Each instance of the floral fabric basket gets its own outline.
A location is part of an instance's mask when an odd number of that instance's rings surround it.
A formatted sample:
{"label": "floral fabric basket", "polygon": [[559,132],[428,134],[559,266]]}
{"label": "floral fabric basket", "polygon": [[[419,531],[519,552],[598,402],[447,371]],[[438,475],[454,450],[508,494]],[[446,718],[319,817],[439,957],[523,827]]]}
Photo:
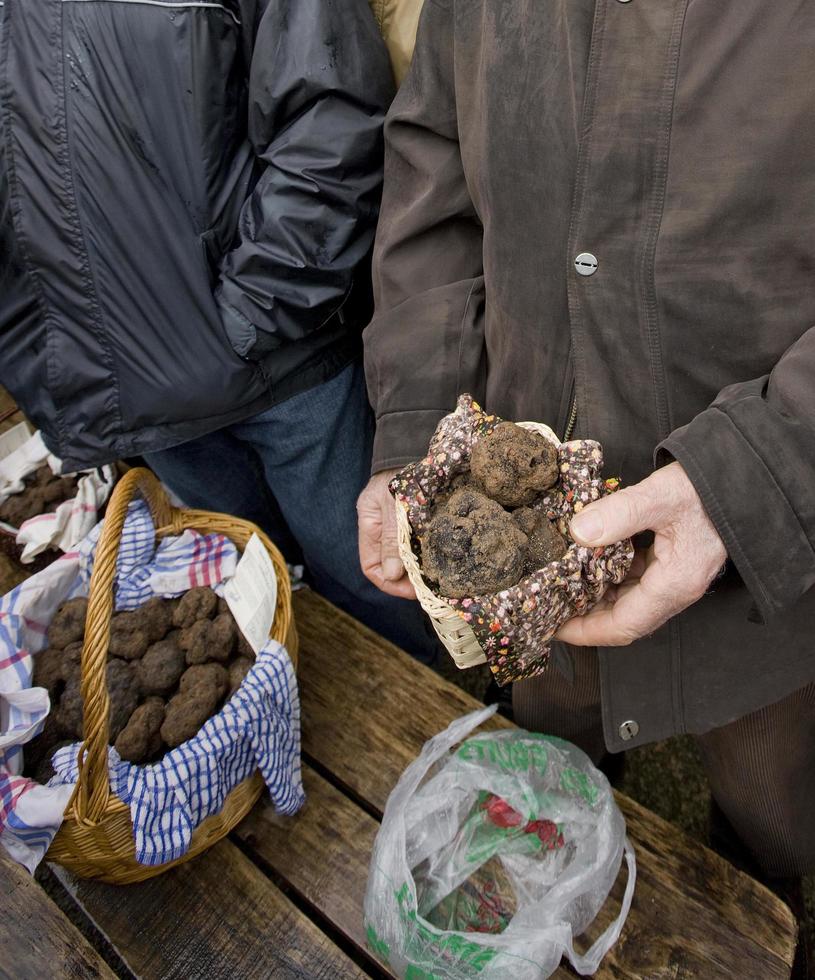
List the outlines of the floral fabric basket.
{"label": "floral fabric basket", "polygon": [[539,423],[524,422],[520,424],[541,434],[558,447],[559,482],[534,507],[543,509],[569,543],[567,553],[497,594],[454,599],[441,596],[422,578],[419,540],[431,518],[434,499],[461,473],[467,471],[474,443],[504,420],[486,412],[467,394],[460,396],[456,410],[440,421],[425,458],[404,468],[389,485],[396,500],[400,555],[421,605],[429,615],[439,637],[461,669],[487,661],[499,684],[540,675],[548,664],[550,640],[568,619],[585,614],[602,596],[610,585],[622,583],[634,557],[630,539],[597,550],[577,545],[567,536],[570,518],[589,503],[618,488],[618,480],[601,478],[603,459],[601,444],[590,440],[576,440],[561,444],[551,429]]}

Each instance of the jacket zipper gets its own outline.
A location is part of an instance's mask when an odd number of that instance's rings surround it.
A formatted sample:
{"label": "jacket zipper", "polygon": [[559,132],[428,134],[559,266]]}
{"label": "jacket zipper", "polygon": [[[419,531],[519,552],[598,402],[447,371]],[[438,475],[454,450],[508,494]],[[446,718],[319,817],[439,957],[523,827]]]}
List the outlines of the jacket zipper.
{"label": "jacket zipper", "polygon": [[574,382],[572,386],[571,403],[570,410],[563,436],[563,442],[568,442],[574,430],[577,418],[577,400]]}

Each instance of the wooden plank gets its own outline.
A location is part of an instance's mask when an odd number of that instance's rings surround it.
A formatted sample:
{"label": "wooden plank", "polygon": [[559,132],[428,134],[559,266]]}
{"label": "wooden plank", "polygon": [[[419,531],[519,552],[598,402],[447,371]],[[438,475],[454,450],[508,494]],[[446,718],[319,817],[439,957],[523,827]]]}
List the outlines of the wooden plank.
{"label": "wooden plank", "polygon": [[143,883],[121,886],[75,879],[62,869],[54,869],[62,885],[136,975],[146,978],[177,978],[181,980],[296,978],[303,980],[331,980],[367,976],[352,961],[228,840],[224,840],[193,860]]}
{"label": "wooden plank", "polygon": [[[372,958],[373,954],[367,949],[363,918],[363,905],[370,859],[379,823],[309,767],[304,766],[304,781],[308,802],[294,818],[276,815],[270,801],[264,798],[233,832],[256,860],[268,867],[305,901],[331,922],[362,954]],[[552,975],[558,980],[566,980],[575,974],[562,968]],[[395,976],[381,961],[380,966],[386,976]]]}
{"label": "wooden plank", "polygon": [[0,388],[0,435],[20,422],[24,421],[25,417],[21,411],[17,408],[13,398],[1,385]]}
{"label": "wooden plank", "polygon": [[115,976],[104,961],[32,877],[19,865],[15,863],[0,848],[0,977],[12,980],[40,980],[45,977],[55,980],[62,978],[111,978]]}
{"label": "wooden plank", "polygon": [[[777,980],[788,977],[793,946],[788,947],[786,960],[773,952],[773,937],[766,931],[776,929],[791,941],[792,935],[788,910],[783,917],[778,908],[773,922],[758,921],[750,879],[726,865],[710,851],[703,855],[708,864],[708,882],[717,898],[723,888],[732,887],[732,895],[713,901],[693,883],[686,893],[683,887],[688,878],[666,874],[664,863],[671,840],[661,846],[651,826],[646,826],[638,850],[639,877],[629,921],[616,948],[608,954],[596,976],[600,978],[695,977],[707,980],[733,980],[732,963],[744,963],[744,976]],[[362,909],[370,857],[379,823],[307,766],[303,776],[309,803],[293,819],[277,816],[268,802],[260,803],[235,831],[254,859],[269,867],[362,951],[365,946]],[[612,894],[579,948],[586,949],[617,914],[627,875],[623,869]],[[629,832],[638,836],[646,811],[639,807],[629,812]],[[561,980],[574,975],[570,968],[564,965],[553,975]],[[671,852],[671,861],[681,861],[682,852]]]}
{"label": "wooden plank", "polygon": [[[451,684],[308,589],[294,594],[294,605],[301,650],[298,671],[302,705],[303,749],[381,814],[388,795],[406,766],[414,759],[424,742],[458,717],[483,706],[459,688]],[[513,727],[497,715],[485,727],[491,729]]]}
{"label": "wooden plank", "polygon": [[[299,592],[294,600],[301,645],[299,676],[303,706],[304,751],[338,783],[381,815],[387,796],[406,765],[413,760],[425,741],[455,718],[479,707],[477,702],[337,610],[312,592]],[[627,932],[641,937],[626,950],[627,966],[621,961],[610,976],[688,976],[695,959],[684,947],[684,932],[691,920],[704,923],[711,946],[702,977],[727,976],[717,958],[724,955],[723,968],[732,969],[734,951],[761,970],[756,976],[788,977],[794,951],[796,928],[792,913],[776,896],[664,820],[617,793],[643,872]],[[656,953],[652,972],[643,974],[632,951],[644,943]],[[491,725],[506,727],[508,723],[496,717]]]}

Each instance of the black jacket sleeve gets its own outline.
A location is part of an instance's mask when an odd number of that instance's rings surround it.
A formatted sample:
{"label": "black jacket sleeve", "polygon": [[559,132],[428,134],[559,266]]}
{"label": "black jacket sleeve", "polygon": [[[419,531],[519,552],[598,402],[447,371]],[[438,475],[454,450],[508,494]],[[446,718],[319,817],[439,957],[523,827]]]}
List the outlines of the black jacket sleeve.
{"label": "black jacket sleeve", "polygon": [[256,359],[288,340],[296,340],[321,327],[342,305],[351,288],[355,267],[367,256],[372,243],[381,190],[382,170],[382,122],[394,90],[390,61],[366,0],[243,0],[242,11],[243,29],[249,33],[249,138],[262,168],[255,190],[242,208],[235,242],[222,261],[216,295],[224,325],[237,353]]}

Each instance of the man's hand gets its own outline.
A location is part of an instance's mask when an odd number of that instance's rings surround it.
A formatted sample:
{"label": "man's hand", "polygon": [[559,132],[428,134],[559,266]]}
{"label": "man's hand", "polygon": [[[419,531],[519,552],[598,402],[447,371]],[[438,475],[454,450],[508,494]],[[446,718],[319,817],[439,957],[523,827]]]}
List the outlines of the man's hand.
{"label": "man's hand", "polygon": [[388,489],[389,482],[398,470],[379,472],[372,478],[358,499],[357,506],[359,533],[359,546],[361,566],[366,577],[385,593],[402,598],[415,599],[415,592],[407,577],[398,553],[395,502]]}
{"label": "man's hand", "polygon": [[727,558],[725,547],[704,509],[699,497],[681,465],[675,462],[659,470],[638,484],[610,495],[590,505],[571,521],[570,532],[577,543],[592,547],[607,545],[649,529],[655,532],[654,544],[646,551],[637,551],[629,575],[620,586],[610,588],[602,600],[584,617],[575,617],[564,625],[556,636],[558,640],[578,646],[623,646],[651,633],[672,617],[701,598]]}

